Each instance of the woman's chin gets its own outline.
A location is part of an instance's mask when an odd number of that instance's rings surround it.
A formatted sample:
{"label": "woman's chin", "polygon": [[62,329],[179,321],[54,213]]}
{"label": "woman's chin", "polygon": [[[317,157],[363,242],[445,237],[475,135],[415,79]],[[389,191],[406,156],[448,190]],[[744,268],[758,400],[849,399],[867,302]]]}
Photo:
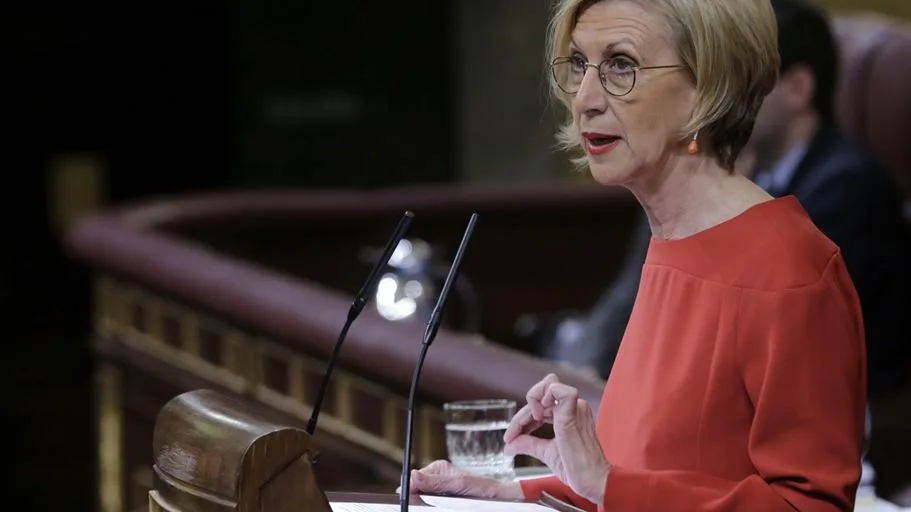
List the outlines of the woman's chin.
{"label": "woman's chin", "polygon": [[598,183],[605,186],[620,186],[628,181],[631,174],[631,170],[624,166],[616,165],[612,163],[598,162],[593,159],[589,158],[589,170],[594,180]]}

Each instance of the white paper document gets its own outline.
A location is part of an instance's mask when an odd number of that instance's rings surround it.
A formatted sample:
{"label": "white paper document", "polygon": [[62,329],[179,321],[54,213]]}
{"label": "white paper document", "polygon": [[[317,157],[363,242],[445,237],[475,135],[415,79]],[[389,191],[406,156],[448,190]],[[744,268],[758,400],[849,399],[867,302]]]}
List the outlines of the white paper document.
{"label": "white paper document", "polygon": [[[333,512],[398,512],[402,509],[399,504],[386,504],[366,503],[344,502],[330,502],[330,507]],[[420,512],[449,512],[435,507],[422,505],[409,505],[409,511]]]}
{"label": "white paper document", "polygon": [[439,512],[442,510],[456,511],[491,512],[554,512],[554,510],[545,506],[533,503],[498,501],[491,501],[472,499],[437,496],[422,495],[421,498],[427,504],[432,505],[435,512]]}
{"label": "white paper document", "polygon": [[855,504],[854,512],[902,512],[911,511],[911,508],[903,508],[884,500],[879,499],[874,496],[866,496],[864,497],[858,497]]}
{"label": "white paper document", "polygon": [[[477,499],[423,495],[420,498],[428,505],[409,505],[409,511],[418,512],[464,512],[468,511],[477,512],[555,512],[550,508],[532,503],[481,500]],[[329,502],[332,512],[400,512],[400,504],[355,503],[357,502]]]}

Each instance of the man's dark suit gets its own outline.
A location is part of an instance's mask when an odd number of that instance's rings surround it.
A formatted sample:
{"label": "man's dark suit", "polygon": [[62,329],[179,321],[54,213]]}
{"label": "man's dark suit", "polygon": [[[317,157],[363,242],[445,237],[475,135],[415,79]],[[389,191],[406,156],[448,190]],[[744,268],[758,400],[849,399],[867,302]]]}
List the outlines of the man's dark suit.
{"label": "man's dark suit", "polygon": [[[911,228],[903,216],[901,200],[887,173],[878,166],[871,154],[829,127],[818,131],[786,186],[782,190],[766,189],[775,197],[795,195],[815,224],[840,248],[861,300],[868,345],[869,389],[871,396],[896,388],[907,375],[911,350]],[[551,351],[551,357],[579,363],[597,361],[596,368],[605,378],[609,374],[632,308],[650,236],[648,224],[643,214],[637,225],[624,268],[618,278],[585,317],[581,337],[562,354]]]}

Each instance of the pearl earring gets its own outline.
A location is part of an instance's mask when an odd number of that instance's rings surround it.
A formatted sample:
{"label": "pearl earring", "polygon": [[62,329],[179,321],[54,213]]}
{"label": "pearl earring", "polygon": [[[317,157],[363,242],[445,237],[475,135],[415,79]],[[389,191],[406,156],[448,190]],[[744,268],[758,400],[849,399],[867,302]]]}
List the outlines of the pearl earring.
{"label": "pearl earring", "polygon": [[687,151],[690,155],[694,155],[699,152],[698,135],[698,130],[694,135],[692,141],[688,145]]}

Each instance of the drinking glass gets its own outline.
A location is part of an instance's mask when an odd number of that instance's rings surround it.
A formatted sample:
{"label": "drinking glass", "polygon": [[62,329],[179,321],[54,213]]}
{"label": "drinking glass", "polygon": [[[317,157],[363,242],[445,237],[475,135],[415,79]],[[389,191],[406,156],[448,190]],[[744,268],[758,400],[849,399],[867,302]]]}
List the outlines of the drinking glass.
{"label": "drinking glass", "polygon": [[509,423],[516,411],[516,401],[504,399],[486,399],[444,403],[443,407],[446,418],[445,428],[449,460],[456,468],[479,475],[492,477],[503,480],[510,480],[515,476],[514,457],[504,454],[504,434]]}

